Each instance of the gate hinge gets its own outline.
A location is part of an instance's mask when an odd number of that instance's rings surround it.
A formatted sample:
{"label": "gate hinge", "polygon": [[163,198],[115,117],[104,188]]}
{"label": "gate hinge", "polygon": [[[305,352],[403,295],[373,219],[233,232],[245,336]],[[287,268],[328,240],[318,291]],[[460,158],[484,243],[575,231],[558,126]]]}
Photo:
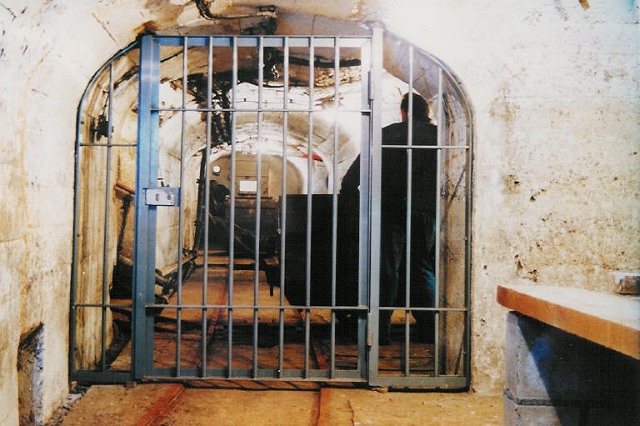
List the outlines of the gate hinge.
{"label": "gate hinge", "polygon": [[166,187],[150,188],[145,188],[145,204],[151,206],[175,206],[179,205],[179,187],[170,187]]}

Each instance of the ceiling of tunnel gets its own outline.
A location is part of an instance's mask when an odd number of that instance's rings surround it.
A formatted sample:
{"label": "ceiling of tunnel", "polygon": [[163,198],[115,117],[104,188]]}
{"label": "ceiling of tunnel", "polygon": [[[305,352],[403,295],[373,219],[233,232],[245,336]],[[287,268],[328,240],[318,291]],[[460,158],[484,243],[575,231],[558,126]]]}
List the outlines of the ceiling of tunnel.
{"label": "ceiling of tunnel", "polygon": [[[313,53],[314,71],[313,97],[314,119],[310,129],[307,113],[289,113],[286,133],[287,155],[302,158],[310,153],[321,160],[332,170],[335,157],[339,177],[343,174],[358,153],[362,123],[360,118],[347,114],[336,114],[335,106],[356,110],[360,109],[362,100],[360,49],[339,49],[339,96],[335,96],[334,48],[316,48]],[[162,35],[267,34],[288,35],[371,35],[371,29],[356,22],[335,20],[321,16],[301,14],[276,8],[265,15],[212,21],[195,20],[187,25],[156,31]],[[432,103],[437,99],[437,83],[442,65],[432,57],[389,33],[384,33],[383,112],[383,125],[400,120],[399,103],[402,94],[408,90],[409,75],[413,74],[413,87]],[[209,53],[207,47],[189,47],[184,55],[183,47],[163,47],[161,51],[161,108],[180,109],[183,104],[182,86],[186,80],[185,105],[189,108],[205,108],[209,99],[207,92],[207,77],[209,65]],[[238,48],[237,69],[236,108],[257,109],[259,96],[264,108],[277,107],[283,104],[284,64],[283,48],[264,47],[264,67],[261,77],[258,71],[259,49]],[[283,139],[282,113],[266,112],[260,116],[260,125],[256,113],[236,113],[234,133],[236,146],[241,150],[281,155]],[[119,137],[135,143],[137,116],[137,48],[117,64],[114,97],[113,123],[128,123],[114,130]],[[310,107],[309,80],[309,48],[291,48],[289,52],[289,77],[288,108],[306,110]],[[211,102],[214,108],[230,108],[233,71],[232,48],[215,48],[211,67],[213,74]],[[191,114],[184,120],[188,154],[193,155],[206,145],[206,113]],[[175,157],[179,155],[182,120],[176,111],[161,112],[161,132],[170,139],[164,142]],[[106,113],[108,80],[106,71],[92,95],[94,103],[89,114],[95,138]],[[211,146],[228,145],[231,138],[229,116],[223,113],[213,113],[212,118]],[[228,14],[249,14],[257,8],[229,9]],[[338,130],[337,150],[334,146],[334,127]],[[449,96],[457,97],[461,92],[449,90]],[[413,56],[413,65],[408,65],[408,55]],[[461,99],[453,99],[456,105]]]}
{"label": "ceiling of tunnel", "polygon": [[[357,2],[328,1],[318,6],[318,14],[305,9],[306,13],[300,13],[295,1],[283,1],[274,6],[272,1],[247,1],[243,2],[202,0],[193,2],[186,2],[175,11],[159,8],[157,12],[159,21],[151,21],[141,29],[141,33],[152,32],[161,35],[215,35],[219,34],[288,35],[370,36],[374,23],[347,20],[333,19],[328,16],[351,16],[348,14],[335,12],[358,9]],[[428,99],[434,100],[437,93],[438,72],[443,65],[425,52],[414,49],[413,83],[415,89]],[[407,59],[410,44],[384,31],[384,67],[391,75],[408,82],[410,72]],[[333,84],[333,49],[316,49],[314,56],[316,62],[315,87],[326,87]],[[179,86],[182,72],[182,61],[181,48],[163,48],[162,81],[170,80]],[[289,73],[291,84],[308,85],[308,49],[297,50],[292,48]],[[282,49],[265,48],[265,69],[264,78],[267,85],[280,83],[283,75]],[[358,80],[360,71],[358,65],[360,59],[358,49],[344,49],[340,51],[341,69],[340,78],[341,84]],[[257,49],[239,49],[238,64],[239,80],[256,83],[257,78]],[[206,48],[189,48],[188,55],[191,77],[195,82],[196,76],[205,74],[208,53]],[[229,49],[226,54],[216,50],[213,68],[220,78],[219,82],[231,79],[224,75],[230,72],[232,65]],[[170,12],[178,17],[173,20],[174,24],[168,26],[159,18]],[[127,78],[135,74],[137,65],[133,60],[129,71],[121,73]],[[150,3],[147,7],[154,8],[160,7]]]}
{"label": "ceiling of tunnel", "polygon": [[[182,26],[163,29],[158,34],[177,35],[251,34],[302,35],[354,36],[371,36],[373,27],[382,25],[376,22],[364,22],[360,20],[352,20],[333,19],[329,16],[356,16],[352,14],[362,6],[356,1],[326,1],[317,7],[319,13],[300,13],[296,6],[296,1],[282,1],[273,6],[274,2],[263,1],[221,2],[201,0],[201,9],[207,8],[216,19],[210,19],[203,26],[202,15],[190,22],[183,22]],[[437,95],[437,83],[440,68],[447,66],[426,52],[415,49],[415,61],[413,70],[415,89],[429,100]],[[407,59],[410,43],[384,30],[384,68],[396,77],[408,82],[410,72]],[[356,52],[342,52],[342,58],[359,59]],[[451,94],[457,98],[454,102],[463,102],[462,93]],[[238,16],[245,16],[242,18],[233,18]]]}
{"label": "ceiling of tunnel", "polygon": [[[282,155],[282,144],[285,137],[287,145],[287,157],[307,157],[309,153],[321,159],[331,170],[334,158],[334,128],[338,129],[336,160],[340,174],[344,173],[359,151],[360,138],[362,122],[360,113],[336,113],[333,87],[314,90],[314,109],[313,123],[310,130],[307,110],[309,106],[309,95],[307,86],[297,87],[290,87],[288,95],[289,102],[286,137],[283,129],[283,114],[279,112],[263,112],[259,121],[257,112],[237,112],[235,116],[234,138],[236,149],[243,152]],[[265,108],[282,106],[283,92],[281,87],[259,87],[254,84],[246,82],[236,85],[236,109],[241,110],[257,110],[259,95]],[[196,118],[192,113],[185,122],[188,151],[194,153],[203,148],[206,142],[205,114],[199,114]],[[359,110],[361,101],[361,85],[358,80],[340,86],[339,104],[342,109]],[[161,114],[161,134],[173,135],[173,149],[179,149],[180,128],[182,121],[180,114],[173,112],[166,112]],[[181,87],[166,81],[162,86],[163,108],[179,108],[181,104]],[[403,84],[390,75],[386,75],[388,94],[401,93]],[[214,146],[219,145],[219,149],[230,151],[230,146],[225,142],[219,143],[213,142]],[[190,96],[189,104],[193,107],[198,106],[194,97]],[[389,117],[388,121],[395,121],[400,118],[396,114],[394,118]],[[397,110],[399,100],[395,105]]]}

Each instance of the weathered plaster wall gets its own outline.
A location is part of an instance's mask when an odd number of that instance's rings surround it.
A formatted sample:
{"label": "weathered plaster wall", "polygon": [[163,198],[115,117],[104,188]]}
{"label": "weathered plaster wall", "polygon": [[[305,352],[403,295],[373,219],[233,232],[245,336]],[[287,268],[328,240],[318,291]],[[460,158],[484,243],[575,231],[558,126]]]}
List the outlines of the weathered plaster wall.
{"label": "weathered plaster wall", "polygon": [[[483,392],[501,391],[504,312],[495,303],[495,284],[518,281],[580,287],[606,291],[610,288],[609,271],[640,268],[640,169],[637,164],[640,139],[638,8],[633,1],[593,1],[586,11],[577,0],[549,0],[533,3],[502,0],[489,2],[388,0],[318,1],[285,0],[277,2],[279,10],[361,22],[378,20],[393,32],[440,58],[460,77],[475,110],[473,249],[473,388]],[[0,2],[0,129],[0,183],[3,187],[0,208],[0,389],[0,424],[17,423],[16,354],[20,335],[44,323],[44,416],[48,416],[67,392],[68,299],[70,278],[75,112],[78,101],[92,74],[114,53],[134,39],[145,23],[153,20],[155,29],[195,23],[198,16],[192,2],[143,0],[5,0]],[[215,12],[240,3],[229,0],[214,3]],[[271,1],[243,1],[242,5],[275,3]]]}
{"label": "weathered plaster wall", "polygon": [[17,424],[17,391],[16,360],[19,337],[43,323],[43,400],[39,401],[45,418],[61,403],[68,389],[67,376],[68,317],[70,276],[73,185],[73,163],[75,128],[75,111],[82,92],[97,67],[122,46],[121,41],[115,42],[92,15],[94,9],[81,2],[4,1],[0,6],[0,22],[2,34],[0,49],[1,98],[0,102],[2,134],[0,179],[3,185],[0,224],[1,277],[0,286],[0,376],[0,399],[4,402],[0,412],[0,424]]}

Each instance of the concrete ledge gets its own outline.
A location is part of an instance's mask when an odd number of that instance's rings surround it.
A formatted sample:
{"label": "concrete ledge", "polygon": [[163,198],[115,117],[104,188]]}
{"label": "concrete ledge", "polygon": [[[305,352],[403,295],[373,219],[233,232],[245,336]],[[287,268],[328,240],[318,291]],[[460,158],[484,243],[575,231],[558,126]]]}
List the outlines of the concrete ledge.
{"label": "concrete ledge", "polygon": [[504,419],[505,425],[560,424],[640,424],[640,362],[640,297],[593,292],[581,289],[549,286],[499,286],[497,297],[499,303],[512,310],[506,316]]}
{"label": "concrete ledge", "polygon": [[637,360],[522,314],[511,311],[506,316],[505,362],[504,419],[506,425],[563,424],[640,424],[640,383],[637,379],[640,375],[640,364]]}
{"label": "concrete ledge", "polygon": [[507,316],[505,355],[506,366],[505,385],[506,395],[515,402],[522,405],[550,405],[559,406],[594,405],[610,406],[631,397],[635,399],[640,395],[640,385],[637,381],[640,365],[636,360],[521,314],[510,311]]}
{"label": "concrete ledge", "polygon": [[557,328],[631,357],[640,360],[640,297],[596,292],[574,288],[534,285],[528,286],[509,286],[499,285],[496,298],[500,304],[508,308]]}

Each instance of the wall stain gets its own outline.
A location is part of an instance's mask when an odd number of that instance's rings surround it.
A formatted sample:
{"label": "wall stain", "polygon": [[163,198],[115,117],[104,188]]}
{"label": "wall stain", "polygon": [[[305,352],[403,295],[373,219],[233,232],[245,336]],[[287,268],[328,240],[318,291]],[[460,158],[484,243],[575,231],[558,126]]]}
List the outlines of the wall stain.
{"label": "wall stain", "polygon": [[17,16],[10,8],[3,3],[0,3],[0,6],[10,13],[12,17],[12,20],[15,20]]}
{"label": "wall stain", "polygon": [[622,79],[626,78],[628,74],[627,74],[626,70],[621,69],[613,71],[609,70],[604,70],[603,75],[604,73],[603,79],[605,82],[609,82],[614,79]]}
{"label": "wall stain", "polygon": [[519,277],[520,276],[523,269],[523,265],[518,254],[517,253],[514,257],[514,259],[516,267],[516,273]]}
{"label": "wall stain", "polygon": [[517,117],[519,110],[519,106],[509,100],[509,88],[502,89],[502,96],[493,100],[491,104],[490,111],[491,116],[498,120],[503,121],[508,130],[511,128],[516,117]]}
{"label": "wall stain", "polygon": [[157,22],[152,20],[153,21],[147,21],[143,23],[134,29],[134,33],[135,33],[137,37],[145,35],[154,34],[158,32],[161,28]]}
{"label": "wall stain", "polygon": [[109,23],[106,23],[99,19],[96,13],[92,13],[92,17],[98,22],[111,39],[112,40],[116,43],[118,43],[118,41],[114,35],[111,32],[109,28]]}
{"label": "wall stain", "polygon": [[517,176],[512,174],[508,174],[510,175],[503,176],[502,180],[504,185],[508,190],[510,192],[515,192],[518,190],[521,183]]}
{"label": "wall stain", "polygon": [[542,193],[546,192],[546,188],[542,188],[537,191],[533,193],[530,197],[530,201],[533,202],[537,200],[538,198]]}
{"label": "wall stain", "polygon": [[362,0],[356,0],[353,5],[350,12],[350,19],[356,19],[360,17],[362,13]]}
{"label": "wall stain", "polygon": [[554,5],[556,10],[561,18],[565,22],[569,20],[569,15],[567,11],[562,5],[560,1],[561,0],[554,0]]}
{"label": "wall stain", "polygon": [[[148,21],[141,26],[143,26],[148,23],[154,23],[149,25],[158,29],[163,28],[170,28],[176,26],[178,23],[178,19],[185,9],[186,5],[174,5],[169,2],[162,0],[147,0],[144,6],[155,19]],[[139,26],[136,30],[142,30]]]}

